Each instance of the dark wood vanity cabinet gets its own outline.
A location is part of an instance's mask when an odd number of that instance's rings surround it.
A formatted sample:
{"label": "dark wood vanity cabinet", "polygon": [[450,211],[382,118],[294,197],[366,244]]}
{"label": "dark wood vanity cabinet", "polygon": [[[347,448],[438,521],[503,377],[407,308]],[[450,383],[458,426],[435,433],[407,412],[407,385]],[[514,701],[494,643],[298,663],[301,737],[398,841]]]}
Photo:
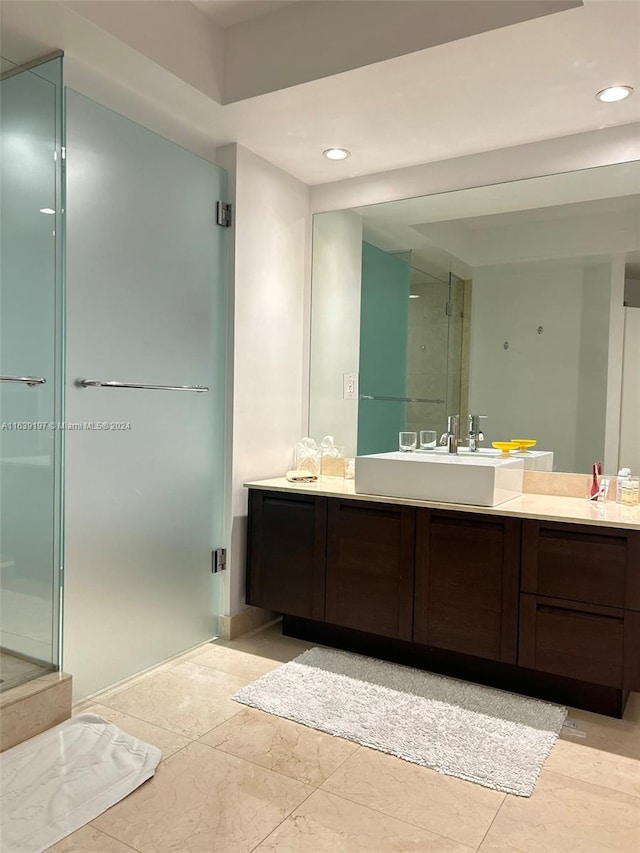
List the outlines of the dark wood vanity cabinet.
{"label": "dark wood vanity cabinet", "polygon": [[326,542],[327,498],[315,496],[251,490],[249,496],[248,536],[247,543],[247,604],[308,619],[321,620],[325,618]]}
{"label": "dark wood vanity cabinet", "polygon": [[387,637],[412,641],[414,577],[414,527],[415,510],[410,507],[334,498],[329,500],[328,513],[326,594],[325,619],[329,623]]}
{"label": "dark wood vanity cabinet", "polygon": [[628,691],[640,689],[640,530],[531,520],[493,514],[420,507],[306,493],[251,489],[249,493],[247,603],[285,614],[285,631],[306,639],[400,661],[620,717]]}
{"label": "dark wood vanity cabinet", "polygon": [[497,516],[418,509],[416,525],[416,570],[414,624],[414,640],[422,644],[491,660],[515,663],[517,652],[520,533],[520,520]]}
{"label": "dark wood vanity cabinet", "polygon": [[519,645],[518,664],[528,668],[596,684],[629,690],[640,690],[640,532],[630,530],[529,520],[524,520],[523,525]]}
{"label": "dark wood vanity cabinet", "polygon": [[250,495],[248,550],[248,603],[302,618],[322,621],[348,629],[500,661],[516,661],[520,524],[518,520],[456,512],[434,511],[386,503],[251,490]]}

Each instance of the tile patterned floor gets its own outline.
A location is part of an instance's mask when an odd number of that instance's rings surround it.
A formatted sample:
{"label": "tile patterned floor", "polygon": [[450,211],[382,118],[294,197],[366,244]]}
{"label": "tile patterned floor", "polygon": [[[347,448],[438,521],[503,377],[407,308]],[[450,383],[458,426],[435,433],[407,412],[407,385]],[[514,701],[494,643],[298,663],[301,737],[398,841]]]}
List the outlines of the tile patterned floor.
{"label": "tile patterned floor", "polygon": [[233,702],[230,697],[241,686],[301,653],[309,644],[282,637],[278,624],[251,636],[205,645],[76,709],[94,711],[129,732],[159,746],[164,757],[154,778],[91,823],[50,849],[56,853],[350,853],[604,853],[640,851],[640,695],[632,695],[623,721],[579,711],[569,711],[583,737],[563,732],[543,770],[531,799],[506,795],[423,768]]}

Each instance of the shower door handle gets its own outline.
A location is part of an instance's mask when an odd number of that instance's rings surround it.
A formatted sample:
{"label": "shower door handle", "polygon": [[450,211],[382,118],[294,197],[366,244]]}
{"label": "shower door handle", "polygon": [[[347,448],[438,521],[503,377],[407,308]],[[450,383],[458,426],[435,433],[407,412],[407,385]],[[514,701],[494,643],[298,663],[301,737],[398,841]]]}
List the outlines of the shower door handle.
{"label": "shower door handle", "polygon": [[42,377],[34,377],[4,376],[0,376],[0,381],[5,382],[20,383],[25,384],[30,387],[46,384],[46,379]]}
{"label": "shower door handle", "polygon": [[106,381],[86,379],[79,379],[75,382],[78,387],[89,388],[119,388],[149,390],[189,391],[201,393],[210,391],[209,387],[200,385],[190,386],[160,385],[147,384],[112,381]]}

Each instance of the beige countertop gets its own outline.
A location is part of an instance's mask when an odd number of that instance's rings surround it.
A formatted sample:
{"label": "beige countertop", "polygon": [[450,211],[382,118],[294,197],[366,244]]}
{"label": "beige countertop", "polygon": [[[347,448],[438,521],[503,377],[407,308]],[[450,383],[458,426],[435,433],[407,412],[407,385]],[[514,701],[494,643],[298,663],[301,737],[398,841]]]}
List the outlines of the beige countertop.
{"label": "beige countertop", "polygon": [[636,530],[640,530],[640,506],[630,507],[607,501],[603,503],[591,502],[583,498],[558,496],[546,494],[528,493],[494,507],[483,507],[460,504],[432,502],[373,495],[355,494],[354,480],[329,477],[320,477],[315,483],[290,483],[283,477],[247,482],[243,485],[248,488],[332,497],[345,497],[381,503],[417,506],[492,515],[509,516],[572,523],[596,525]]}

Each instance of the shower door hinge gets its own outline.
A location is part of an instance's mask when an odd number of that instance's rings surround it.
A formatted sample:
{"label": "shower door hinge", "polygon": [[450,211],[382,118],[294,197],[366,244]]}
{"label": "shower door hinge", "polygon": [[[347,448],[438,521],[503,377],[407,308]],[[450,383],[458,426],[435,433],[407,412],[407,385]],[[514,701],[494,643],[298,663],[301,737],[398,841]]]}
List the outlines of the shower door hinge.
{"label": "shower door hinge", "polygon": [[222,201],[218,201],[216,204],[216,210],[217,224],[222,227],[230,227],[232,223],[232,206],[230,203],[226,203]]}
{"label": "shower door hinge", "polygon": [[445,308],[446,317],[447,316],[453,316],[453,303],[451,302],[447,302]]}
{"label": "shower door hinge", "polygon": [[212,551],[212,573],[217,573],[226,569],[226,549],[220,548]]}

